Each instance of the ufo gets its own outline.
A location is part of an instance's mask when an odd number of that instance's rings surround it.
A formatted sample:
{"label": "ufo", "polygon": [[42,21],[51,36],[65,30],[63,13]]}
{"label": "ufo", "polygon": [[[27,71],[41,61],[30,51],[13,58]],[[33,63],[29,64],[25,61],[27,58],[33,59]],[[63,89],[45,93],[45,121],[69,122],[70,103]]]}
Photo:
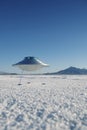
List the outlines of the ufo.
{"label": "ufo", "polygon": [[26,57],[21,61],[17,63],[12,65],[12,66],[17,67],[24,71],[32,71],[39,70],[39,69],[44,67],[48,67],[49,65],[44,63],[37,58],[32,56],[27,56],[29,57]]}

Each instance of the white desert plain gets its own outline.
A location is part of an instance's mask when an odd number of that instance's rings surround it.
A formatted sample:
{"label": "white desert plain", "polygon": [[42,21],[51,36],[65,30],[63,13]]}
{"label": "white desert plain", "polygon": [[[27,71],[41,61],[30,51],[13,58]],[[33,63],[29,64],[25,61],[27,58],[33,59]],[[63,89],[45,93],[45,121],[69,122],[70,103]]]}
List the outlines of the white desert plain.
{"label": "white desert plain", "polygon": [[85,75],[56,75],[27,75],[23,75],[21,83],[21,85],[18,85],[20,79],[20,75],[1,75],[0,78],[0,130],[87,130],[87,76]]}

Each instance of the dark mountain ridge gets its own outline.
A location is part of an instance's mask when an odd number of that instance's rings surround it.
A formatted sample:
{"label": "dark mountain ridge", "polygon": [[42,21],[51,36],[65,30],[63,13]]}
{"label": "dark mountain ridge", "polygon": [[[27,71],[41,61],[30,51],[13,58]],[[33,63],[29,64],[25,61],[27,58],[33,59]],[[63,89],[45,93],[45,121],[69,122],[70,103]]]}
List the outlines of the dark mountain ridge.
{"label": "dark mountain ridge", "polygon": [[72,66],[68,68],[60,71],[51,73],[46,73],[48,74],[52,74],[57,75],[58,74],[63,75],[61,74],[66,75],[87,75],[87,69],[82,69],[74,67],[72,67]]}
{"label": "dark mountain ridge", "polygon": [[59,71],[58,74],[73,74],[71,75],[76,74],[87,74],[87,69],[82,69],[74,67],[70,67],[64,70]]}

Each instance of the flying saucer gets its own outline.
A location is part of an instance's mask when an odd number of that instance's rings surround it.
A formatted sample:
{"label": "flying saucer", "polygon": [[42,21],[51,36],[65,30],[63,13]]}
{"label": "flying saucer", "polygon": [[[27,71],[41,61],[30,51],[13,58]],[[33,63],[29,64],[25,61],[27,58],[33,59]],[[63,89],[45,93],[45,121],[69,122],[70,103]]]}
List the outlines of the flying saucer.
{"label": "flying saucer", "polygon": [[38,59],[34,57],[28,56],[30,57],[26,57],[21,61],[17,63],[12,65],[13,66],[17,67],[24,71],[32,71],[39,70],[41,68],[49,66],[49,65],[44,63]]}

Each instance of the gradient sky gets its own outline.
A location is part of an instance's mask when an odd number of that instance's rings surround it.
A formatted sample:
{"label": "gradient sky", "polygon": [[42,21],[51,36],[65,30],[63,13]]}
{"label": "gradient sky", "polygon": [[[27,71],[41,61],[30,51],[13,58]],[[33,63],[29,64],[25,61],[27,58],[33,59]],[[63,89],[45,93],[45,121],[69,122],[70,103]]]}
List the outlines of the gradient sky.
{"label": "gradient sky", "polygon": [[26,56],[33,56],[37,57],[44,62],[50,64],[49,68],[45,69],[45,71],[56,71],[67,68],[67,67],[72,66],[83,68],[87,68],[87,0],[4,0],[0,1],[0,71],[8,71],[10,72],[19,71],[11,66],[11,65],[21,60]]}

